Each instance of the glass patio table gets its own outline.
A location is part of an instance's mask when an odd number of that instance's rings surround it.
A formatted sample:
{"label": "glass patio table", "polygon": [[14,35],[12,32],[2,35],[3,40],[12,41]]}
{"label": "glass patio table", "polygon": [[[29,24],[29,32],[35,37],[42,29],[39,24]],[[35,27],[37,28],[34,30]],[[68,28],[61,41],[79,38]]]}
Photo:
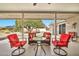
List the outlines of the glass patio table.
{"label": "glass patio table", "polygon": [[34,39],[35,40],[37,41],[37,47],[35,52],[35,56],[36,56],[38,52],[38,48],[40,47],[41,49],[41,51],[42,49],[44,53],[46,56],[46,53],[43,47],[42,42],[44,39],[43,40],[43,35],[40,33],[38,33]]}

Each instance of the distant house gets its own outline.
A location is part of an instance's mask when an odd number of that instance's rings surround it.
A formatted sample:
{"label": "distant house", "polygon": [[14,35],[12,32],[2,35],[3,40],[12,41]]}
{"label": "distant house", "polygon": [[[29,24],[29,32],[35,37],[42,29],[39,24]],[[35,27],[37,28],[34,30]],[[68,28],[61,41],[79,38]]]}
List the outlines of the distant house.
{"label": "distant house", "polygon": [[[56,24],[57,30],[56,29],[58,35],[59,34],[67,32],[65,30],[66,28],[60,26],[62,26],[67,23],[66,22],[65,20],[57,20]],[[55,23],[49,25],[49,30],[51,30],[54,35],[55,33]]]}

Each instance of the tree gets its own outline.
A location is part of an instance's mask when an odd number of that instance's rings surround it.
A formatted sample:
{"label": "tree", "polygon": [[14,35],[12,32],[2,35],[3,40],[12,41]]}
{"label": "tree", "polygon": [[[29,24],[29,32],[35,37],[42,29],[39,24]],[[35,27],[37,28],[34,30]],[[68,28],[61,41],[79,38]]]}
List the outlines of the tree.
{"label": "tree", "polygon": [[16,31],[21,31],[21,29],[24,24],[24,27],[28,27],[26,26],[37,28],[43,28],[45,26],[42,22],[41,19],[30,19],[26,20],[26,18],[23,22],[23,25],[22,24],[22,20],[16,20]]}

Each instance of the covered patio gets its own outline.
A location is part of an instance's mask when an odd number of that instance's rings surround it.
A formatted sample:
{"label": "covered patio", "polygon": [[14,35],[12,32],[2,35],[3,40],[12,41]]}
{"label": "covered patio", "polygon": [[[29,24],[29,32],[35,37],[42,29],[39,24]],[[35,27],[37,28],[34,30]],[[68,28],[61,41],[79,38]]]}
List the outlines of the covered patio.
{"label": "covered patio", "polygon": [[[35,50],[33,49],[37,46],[35,45],[30,46],[29,43],[28,34],[24,33],[24,21],[30,19],[42,19],[40,20],[45,19],[54,20],[54,24],[53,22],[50,27],[51,28],[53,29],[49,32],[51,33],[50,45],[43,45],[44,50],[46,51],[46,55],[45,56],[56,56],[56,55],[53,51],[54,47],[55,47],[52,42],[52,40],[56,39],[59,40],[60,36],[62,33],[66,33],[69,34],[69,32],[74,32],[78,34],[75,37],[69,41],[68,48],[62,48],[64,49],[68,52],[68,56],[72,56],[73,55],[78,56],[79,54],[78,49],[79,51],[79,45],[78,47],[79,43],[78,44],[79,40],[79,33],[78,29],[79,30],[78,26],[79,24],[79,19],[78,21],[79,17],[79,4],[58,4],[50,3],[52,4],[44,3],[38,3],[36,6],[31,3],[24,4],[26,3],[20,4],[21,3],[17,4],[17,3],[12,4],[6,4],[8,3],[3,4],[0,4],[0,19],[15,19],[21,21],[21,24],[22,26],[20,30],[22,31],[20,32],[12,32],[4,34],[2,34],[4,33],[0,34],[0,53],[1,51],[0,55],[3,56],[10,56],[12,51],[16,48],[11,48],[7,36],[11,34],[17,34],[19,38],[20,38],[27,41],[27,42],[24,47],[25,49],[25,53],[20,56],[34,56],[35,54]],[[41,49],[39,46],[37,56],[44,56],[44,53]],[[65,28],[62,29],[62,27],[60,30],[59,26],[63,24],[65,24]],[[43,36],[44,31],[42,34]],[[2,7],[1,5],[2,5],[4,6]],[[46,8],[44,7],[47,6]],[[65,21],[62,21],[63,20]]]}

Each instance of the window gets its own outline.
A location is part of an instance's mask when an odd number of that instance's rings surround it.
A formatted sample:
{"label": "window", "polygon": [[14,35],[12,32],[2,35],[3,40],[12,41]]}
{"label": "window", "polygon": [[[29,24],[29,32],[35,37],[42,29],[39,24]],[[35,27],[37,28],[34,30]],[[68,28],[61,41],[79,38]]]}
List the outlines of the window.
{"label": "window", "polygon": [[63,24],[59,25],[59,34],[65,33],[66,31],[66,24]]}

